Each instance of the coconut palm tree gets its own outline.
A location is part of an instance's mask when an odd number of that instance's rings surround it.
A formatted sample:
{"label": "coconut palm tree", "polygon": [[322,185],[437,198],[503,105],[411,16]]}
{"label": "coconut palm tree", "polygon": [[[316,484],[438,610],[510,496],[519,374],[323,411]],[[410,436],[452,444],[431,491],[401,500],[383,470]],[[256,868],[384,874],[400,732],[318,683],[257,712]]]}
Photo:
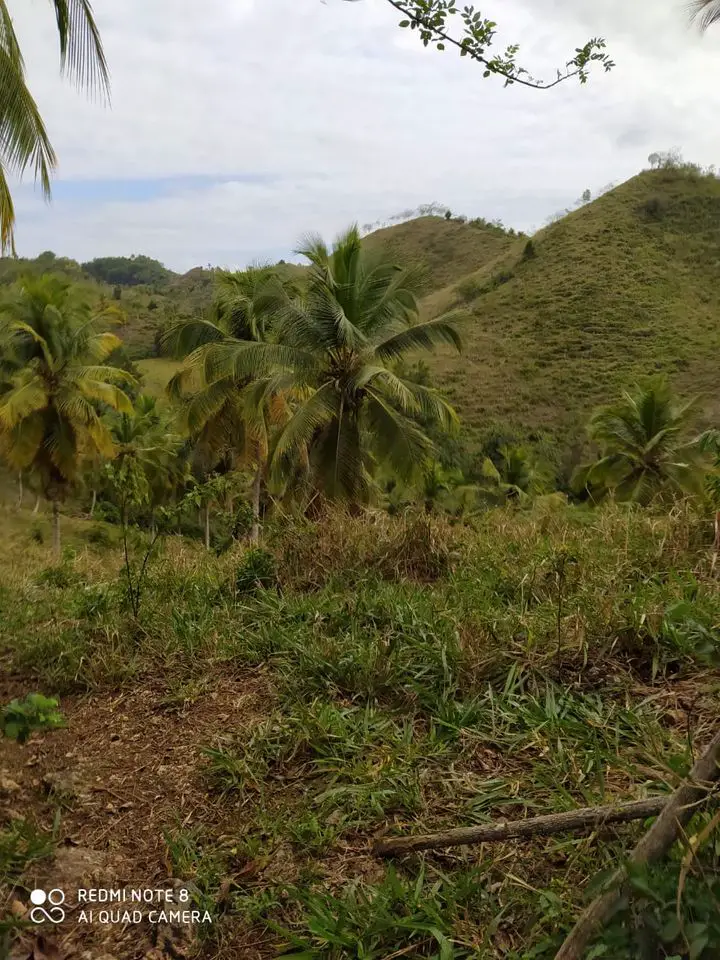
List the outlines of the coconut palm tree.
{"label": "coconut palm tree", "polygon": [[701,494],[707,467],[698,438],[690,439],[689,434],[696,400],[683,404],[676,401],[665,377],[654,377],[624,393],[619,401],[595,411],[588,428],[589,437],[601,449],[598,461],[579,467],[573,478],[574,489],[588,491],[596,498],[611,494],[618,500],[647,504],[655,497],[666,492],[673,494]]}
{"label": "coconut palm tree", "polygon": [[121,488],[121,497],[126,494],[139,505],[149,507],[151,516],[151,527],[154,527],[154,515],[156,508],[168,499],[176,488],[186,481],[189,475],[189,465],[182,452],[184,442],[171,414],[161,409],[156,398],[141,394],[135,401],[131,411],[118,413],[107,418],[116,452],[111,468],[114,490]]}
{"label": "coconut palm tree", "polygon": [[117,383],[132,383],[133,379],[124,371],[102,364],[121,342],[109,332],[98,332],[97,323],[86,306],[74,300],[69,285],[55,278],[25,279],[16,295],[3,306],[0,345],[0,451],[15,470],[26,470],[34,476],[53,508],[53,541],[56,552],[60,549],[59,506],[69,486],[78,480],[84,462],[98,456],[113,457],[114,449],[111,433],[101,414],[104,409],[130,412],[133,405]]}
{"label": "coconut palm tree", "polygon": [[[22,175],[30,166],[46,197],[50,196],[50,175],[56,164],[56,157],[37,106],[26,84],[24,63],[7,0],[0,0],[0,252],[14,251],[13,234],[15,215],[7,174]],[[82,89],[107,93],[109,84],[107,67],[99,34],[89,0],[51,0],[55,15],[60,46],[61,67]]]}
{"label": "coconut palm tree", "polygon": [[362,246],[357,228],[353,227],[338,239],[331,252],[319,238],[312,237],[297,251],[311,262],[302,296],[273,280],[257,293],[271,320],[266,342],[225,334],[208,320],[171,331],[167,339],[181,354],[190,349],[185,370],[176,380],[174,388],[200,374],[203,386],[189,412],[190,420],[202,425],[226,404],[233,404],[249,432],[271,439],[269,468],[275,483],[296,479],[299,463],[315,489],[330,497],[359,501],[367,499],[375,466],[383,462],[404,480],[425,462],[433,447],[415,417],[454,429],[458,420],[453,410],[434,390],[401,377],[389,368],[396,360],[443,343],[461,347],[454,323],[459,313],[418,323],[418,273],[398,268],[381,254],[371,255]]}
{"label": "coconut palm tree", "polygon": [[710,26],[720,20],[720,0],[696,0],[692,5],[693,18],[697,18],[700,23],[701,29],[705,30]]}
{"label": "coconut palm tree", "polygon": [[258,541],[263,476],[266,468],[270,434],[273,426],[281,421],[287,409],[282,396],[271,397],[265,393],[256,400],[252,374],[269,370],[262,354],[254,355],[247,367],[218,368],[215,363],[219,349],[221,353],[234,346],[242,349],[252,344],[267,345],[272,335],[272,319],[285,291],[293,292],[295,288],[280,278],[273,267],[261,265],[236,273],[220,272],[216,277],[215,296],[210,316],[173,325],[163,339],[164,346],[175,355],[185,359],[185,365],[168,386],[169,395],[179,404],[185,429],[195,442],[195,466],[208,474],[222,461],[236,468],[249,465],[253,471],[251,498],[253,517],[251,540]]}
{"label": "coconut palm tree", "polygon": [[272,469],[282,472],[304,456],[313,487],[328,497],[359,501],[367,500],[376,466],[383,464],[402,480],[408,480],[427,460],[434,446],[418,424],[418,419],[451,431],[457,426],[457,415],[435,390],[395,373],[390,367],[400,360],[442,344],[462,347],[456,328],[459,312],[423,322],[418,320],[419,273],[396,266],[381,253],[369,253],[363,246],[355,225],[339,237],[330,251],[319,237],[310,237],[297,252],[310,260],[306,291],[302,297],[288,298],[279,307],[278,344],[290,351],[289,363],[263,380],[274,394],[286,389],[294,399],[292,415],[276,434],[271,455]]}
{"label": "coconut palm tree", "polygon": [[545,485],[545,478],[542,470],[527,450],[521,446],[502,445],[498,451],[498,462],[494,463],[489,457],[484,460],[481,469],[483,477],[488,481],[481,490],[493,499],[501,502],[522,503],[541,491]]}

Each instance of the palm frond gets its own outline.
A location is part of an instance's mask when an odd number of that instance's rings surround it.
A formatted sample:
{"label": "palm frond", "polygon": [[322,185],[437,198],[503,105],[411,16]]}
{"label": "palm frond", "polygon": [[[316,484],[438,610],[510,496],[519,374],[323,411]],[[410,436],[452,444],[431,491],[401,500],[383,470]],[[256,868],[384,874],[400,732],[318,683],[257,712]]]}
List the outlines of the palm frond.
{"label": "palm frond", "polygon": [[24,470],[32,466],[37,459],[44,436],[44,422],[42,412],[36,410],[10,429],[0,429],[0,451],[11,466],[17,469]]}
{"label": "palm frond", "polygon": [[315,233],[307,233],[301,240],[294,252],[298,255],[302,256],[309,260],[315,267],[326,268],[328,264],[329,258],[328,248],[319,234]]}
{"label": "palm frond", "polygon": [[246,380],[264,376],[278,368],[301,370],[304,362],[303,354],[289,346],[282,344],[234,340],[229,339],[202,347],[185,359],[188,365],[198,364],[202,366],[203,374],[206,383],[211,383],[217,380],[228,378],[242,385]]}
{"label": "palm frond", "polygon": [[417,350],[432,350],[437,346],[447,344],[455,347],[460,352],[462,348],[462,340],[455,327],[460,317],[459,315],[447,315],[436,319],[416,324],[376,344],[374,348],[374,355],[379,359],[384,361],[400,359],[406,353]]}
{"label": "palm frond", "polygon": [[203,384],[201,371],[197,365],[193,366],[184,366],[171,377],[166,386],[165,392],[167,397],[176,403],[180,403],[193,393],[202,388]]}
{"label": "palm frond", "polygon": [[129,414],[133,409],[133,405],[127,394],[112,383],[106,381],[93,379],[85,375],[77,381],[77,387],[84,397],[107,406],[116,411]]}
{"label": "palm frond", "polygon": [[339,414],[339,399],[333,389],[333,385],[329,383],[322,386],[302,402],[276,437],[272,455],[274,459],[291,456],[304,447],[309,446],[317,429]]}
{"label": "palm frond", "polygon": [[418,266],[402,269],[381,259],[373,266],[371,257],[366,257],[366,270],[362,287],[360,313],[358,324],[367,336],[383,339],[382,331],[397,322],[402,330],[414,321],[419,312],[418,299],[423,286],[424,270]]}
{"label": "palm frond", "polygon": [[183,410],[183,420],[191,436],[195,435],[205,428],[211,420],[219,415],[228,405],[239,401],[236,388],[231,381],[226,379],[213,382],[200,389],[191,396]]}
{"label": "palm frond", "polygon": [[362,366],[349,380],[348,385],[352,391],[361,391],[373,384],[391,397],[393,402],[399,405],[405,413],[415,413],[419,411],[419,404],[416,394],[411,388],[411,384],[383,366],[369,365]]}
{"label": "palm frond", "polygon": [[19,384],[4,394],[0,403],[0,428],[13,429],[24,420],[45,407],[48,397],[46,388],[41,378],[36,376]]}
{"label": "palm frond", "polygon": [[435,389],[405,380],[406,385],[415,398],[420,416],[423,419],[439,426],[449,434],[455,434],[459,428],[459,419],[455,410]]}
{"label": "palm frond", "polygon": [[347,411],[340,411],[317,432],[309,452],[311,470],[318,486],[329,498],[362,503],[367,499],[370,487],[369,469],[371,460],[367,444],[362,436],[358,419]]}
{"label": "palm frond", "polygon": [[3,171],[0,187],[0,246],[3,253],[7,250],[14,251],[13,240],[14,210],[4,171],[9,170],[20,176],[31,165],[46,197],[50,195],[50,175],[57,161],[37,106],[26,84],[24,65],[10,15],[6,3],[2,0],[0,4],[0,88],[2,92],[0,103],[0,167]]}
{"label": "palm frond", "polygon": [[80,427],[87,427],[99,420],[96,408],[93,403],[97,398],[92,390],[80,391],[68,387],[60,390],[54,398],[54,409],[70,424],[75,428]]}
{"label": "palm frond", "polygon": [[79,382],[85,379],[92,380],[123,383],[129,386],[137,386],[137,379],[129,372],[120,368],[107,365],[100,365],[88,364],[80,366],[69,366],[67,374],[68,378]]}
{"label": "palm frond", "polygon": [[115,335],[109,332],[104,332],[88,336],[83,345],[83,352],[86,362],[95,363],[101,363],[111,355],[116,350],[122,347],[122,340]]}
{"label": "palm frond", "polygon": [[99,32],[94,18],[92,6],[89,0],[51,0],[55,10],[60,46],[62,68],[70,75],[80,88],[109,97],[109,72]]}
{"label": "palm frond", "polygon": [[720,20],[720,0],[695,0],[690,7],[692,20],[698,19],[701,30],[705,30]]}
{"label": "palm frond", "polygon": [[394,409],[382,394],[370,388],[368,392],[368,402],[365,414],[367,419],[368,433],[381,461],[387,462],[402,479],[408,481],[433,449],[432,443],[417,425]]}
{"label": "palm frond", "polygon": [[14,241],[15,213],[14,204],[4,169],[0,162],[0,254],[5,256],[8,252],[13,256],[17,255]]}
{"label": "palm frond", "polygon": [[160,341],[163,352],[179,359],[184,359],[190,355],[196,353],[199,348],[210,343],[220,342],[227,337],[227,331],[211,320],[200,318],[196,319],[179,321],[173,324],[161,337]]}
{"label": "palm frond", "polygon": [[87,432],[92,444],[92,454],[100,456],[106,459],[113,459],[116,453],[116,449],[110,431],[107,426],[102,420],[98,419],[88,426]]}
{"label": "palm frond", "polygon": [[366,339],[361,329],[356,326],[348,315],[347,304],[333,292],[317,285],[309,291],[310,306],[315,324],[324,334],[325,341],[333,344],[338,347],[353,350],[360,350],[365,345]]}

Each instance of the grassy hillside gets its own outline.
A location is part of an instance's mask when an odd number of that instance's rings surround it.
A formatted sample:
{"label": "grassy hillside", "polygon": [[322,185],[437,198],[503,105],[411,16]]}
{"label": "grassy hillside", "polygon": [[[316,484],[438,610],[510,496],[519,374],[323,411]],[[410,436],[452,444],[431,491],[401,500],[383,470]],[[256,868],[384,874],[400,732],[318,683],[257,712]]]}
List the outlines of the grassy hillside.
{"label": "grassy hillside", "polygon": [[[523,242],[503,228],[480,221],[463,222],[436,217],[422,217],[395,226],[378,230],[364,238],[364,242],[371,250],[383,250],[398,263],[409,266],[416,265],[423,269],[425,288],[429,295],[459,280],[469,272],[483,268],[487,269],[512,251],[521,250]],[[170,280],[165,288],[166,300],[160,313],[148,318],[146,310],[138,310],[128,324],[123,335],[133,354],[147,357],[146,346],[151,345],[155,333],[150,333],[174,308],[178,315],[203,307],[210,299],[212,274],[208,271],[198,270]],[[168,374],[168,362],[162,359],[146,358],[141,363],[149,391],[156,394],[161,391]],[[286,263],[283,268],[291,279],[301,282],[304,267]],[[196,297],[192,305],[187,304],[188,290]],[[200,286],[192,289],[193,277],[196,273]],[[136,299],[139,295],[137,288],[128,294]]]}
{"label": "grassy hillside", "polygon": [[165,393],[165,388],[170,379],[182,365],[179,361],[165,358],[155,358],[137,361],[137,367],[142,374],[144,392],[157,397],[163,397]]}
{"label": "grassy hillside", "polygon": [[658,371],[668,372],[680,393],[703,393],[703,419],[707,422],[720,412],[720,391],[717,386],[717,358],[720,352],[720,181],[686,168],[645,172],[537,233],[530,242],[492,226],[425,217],[372,233],[365,243],[385,248],[399,263],[423,263],[427,270],[428,293],[422,305],[427,315],[436,315],[453,306],[466,306],[470,314],[464,332],[467,347],[461,359],[447,351],[432,363],[436,382],[445,389],[464,419],[464,440],[474,446],[493,432],[511,433],[564,450],[584,440],[584,425],[589,411],[638,377]]}
{"label": "grassy hillside", "polygon": [[365,238],[364,242],[371,249],[383,249],[401,265],[418,264],[425,268],[427,276],[428,291],[438,290],[487,265],[512,250],[517,243],[517,236],[497,226],[481,221],[462,222],[433,216],[427,216],[376,231]]}
{"label": "grassy hillside", "polygon": [[461,360],[447,354],[434,363],[437,378],[447,389],[471,432],[480,435],[491,422],[514,423],[522,434],[544,431],[565,443],[584,420],[590,409],[639,376],[665,370],[681,392],[704,392],[706,417],[720,411],[720,392],[717,379],[720,338],[720,180],[688,170],[647,171],[536,234],[527,253],[524,241],[516,242],[505,258],[428,297],[424,308],[433,316],[455,303],[466,303],[473,314],[465,329],[467,348]]}

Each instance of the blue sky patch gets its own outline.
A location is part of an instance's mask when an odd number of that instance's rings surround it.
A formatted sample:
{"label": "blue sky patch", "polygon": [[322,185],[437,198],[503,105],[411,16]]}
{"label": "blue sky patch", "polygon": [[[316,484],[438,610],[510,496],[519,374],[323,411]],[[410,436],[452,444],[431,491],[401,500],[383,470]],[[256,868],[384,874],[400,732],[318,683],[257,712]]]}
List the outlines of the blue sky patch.
{"label": "blue sky patch", "polygon": [[282,178],[274,174],[250,172],[219,176],[213,175],[191,175],[141,179],[100,179],[54,180],[52,184],[53,199],[57,202],[90,203],[121,202],[143,202],[231,182],[270,184],[279,182]]}

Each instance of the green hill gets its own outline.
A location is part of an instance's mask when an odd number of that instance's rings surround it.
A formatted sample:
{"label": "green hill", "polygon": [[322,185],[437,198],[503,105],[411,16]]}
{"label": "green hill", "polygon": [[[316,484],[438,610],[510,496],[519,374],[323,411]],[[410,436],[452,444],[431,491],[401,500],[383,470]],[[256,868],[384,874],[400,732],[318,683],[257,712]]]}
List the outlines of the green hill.
{"label": "green hill", "polygon": [[459,219],[448,220],[435,216],[425,216],[379,230],[365,237],[364,242],[371,250],[383,249],[401,265],[418,264],[425,268],[428,292],[438,290],[491,263],[510,251],[517,244],[517,234],[481,219],[466,221]]}
{"label": "green hill", "polygon": [[516,242],[505,257],[427,298],[425,312],[435,316],[453,304],[465,303],[472,314],[465,328],[466,350],[461,360],[447,353],[434,361],[433,371],[456,405],[470,433],[480,438],[493,423],[513,424],[522,437],[544,432],[565,446],[580,430],[589,410],[640,376],[660,371],[667,372],[680,392],[703,394],[706,419],[720,412],[719,360],[720,354],[720,180],[690,168],[646,171],[536,234],[527,248],[525,241]]}
{"label": "green hill", "polygon": [[[455,305],[468,308],[463,357],[442,352],[431,364],[435,380],[457,406],[464,424],[463,444],[478,447],[489,434],[509,434],[566,450],[582,438],[588,411],[640,376],[662,370],[669,373],[679,392],[704,394],[704,417],[708,421],[720,412],[720,389],[717,384],[720,349],[720,180],[690,166],[644,172],[528,238],[481,219],[422,217],[372,233],[363,241],[372,248],[385,250],[401,264],[423,264],[427,276],[423,312],[432,317]],[[118,298],[127,320],[120,332],[133,359],[140,360],[151,390],[161,391],[169,363],[154,359],[156,330],[177,317],[193,315],[210,303],[214,271],[198,267],[180,276],[148,258],[109,258],[82,264],[47,253],[34,260],[0,260],[0,286],[26,271],[52,270],[78,283],[90,299]],[[301,267],[287,264],[287,270],[300,275]],[[110,284],[103,277],[128,281]]]}

